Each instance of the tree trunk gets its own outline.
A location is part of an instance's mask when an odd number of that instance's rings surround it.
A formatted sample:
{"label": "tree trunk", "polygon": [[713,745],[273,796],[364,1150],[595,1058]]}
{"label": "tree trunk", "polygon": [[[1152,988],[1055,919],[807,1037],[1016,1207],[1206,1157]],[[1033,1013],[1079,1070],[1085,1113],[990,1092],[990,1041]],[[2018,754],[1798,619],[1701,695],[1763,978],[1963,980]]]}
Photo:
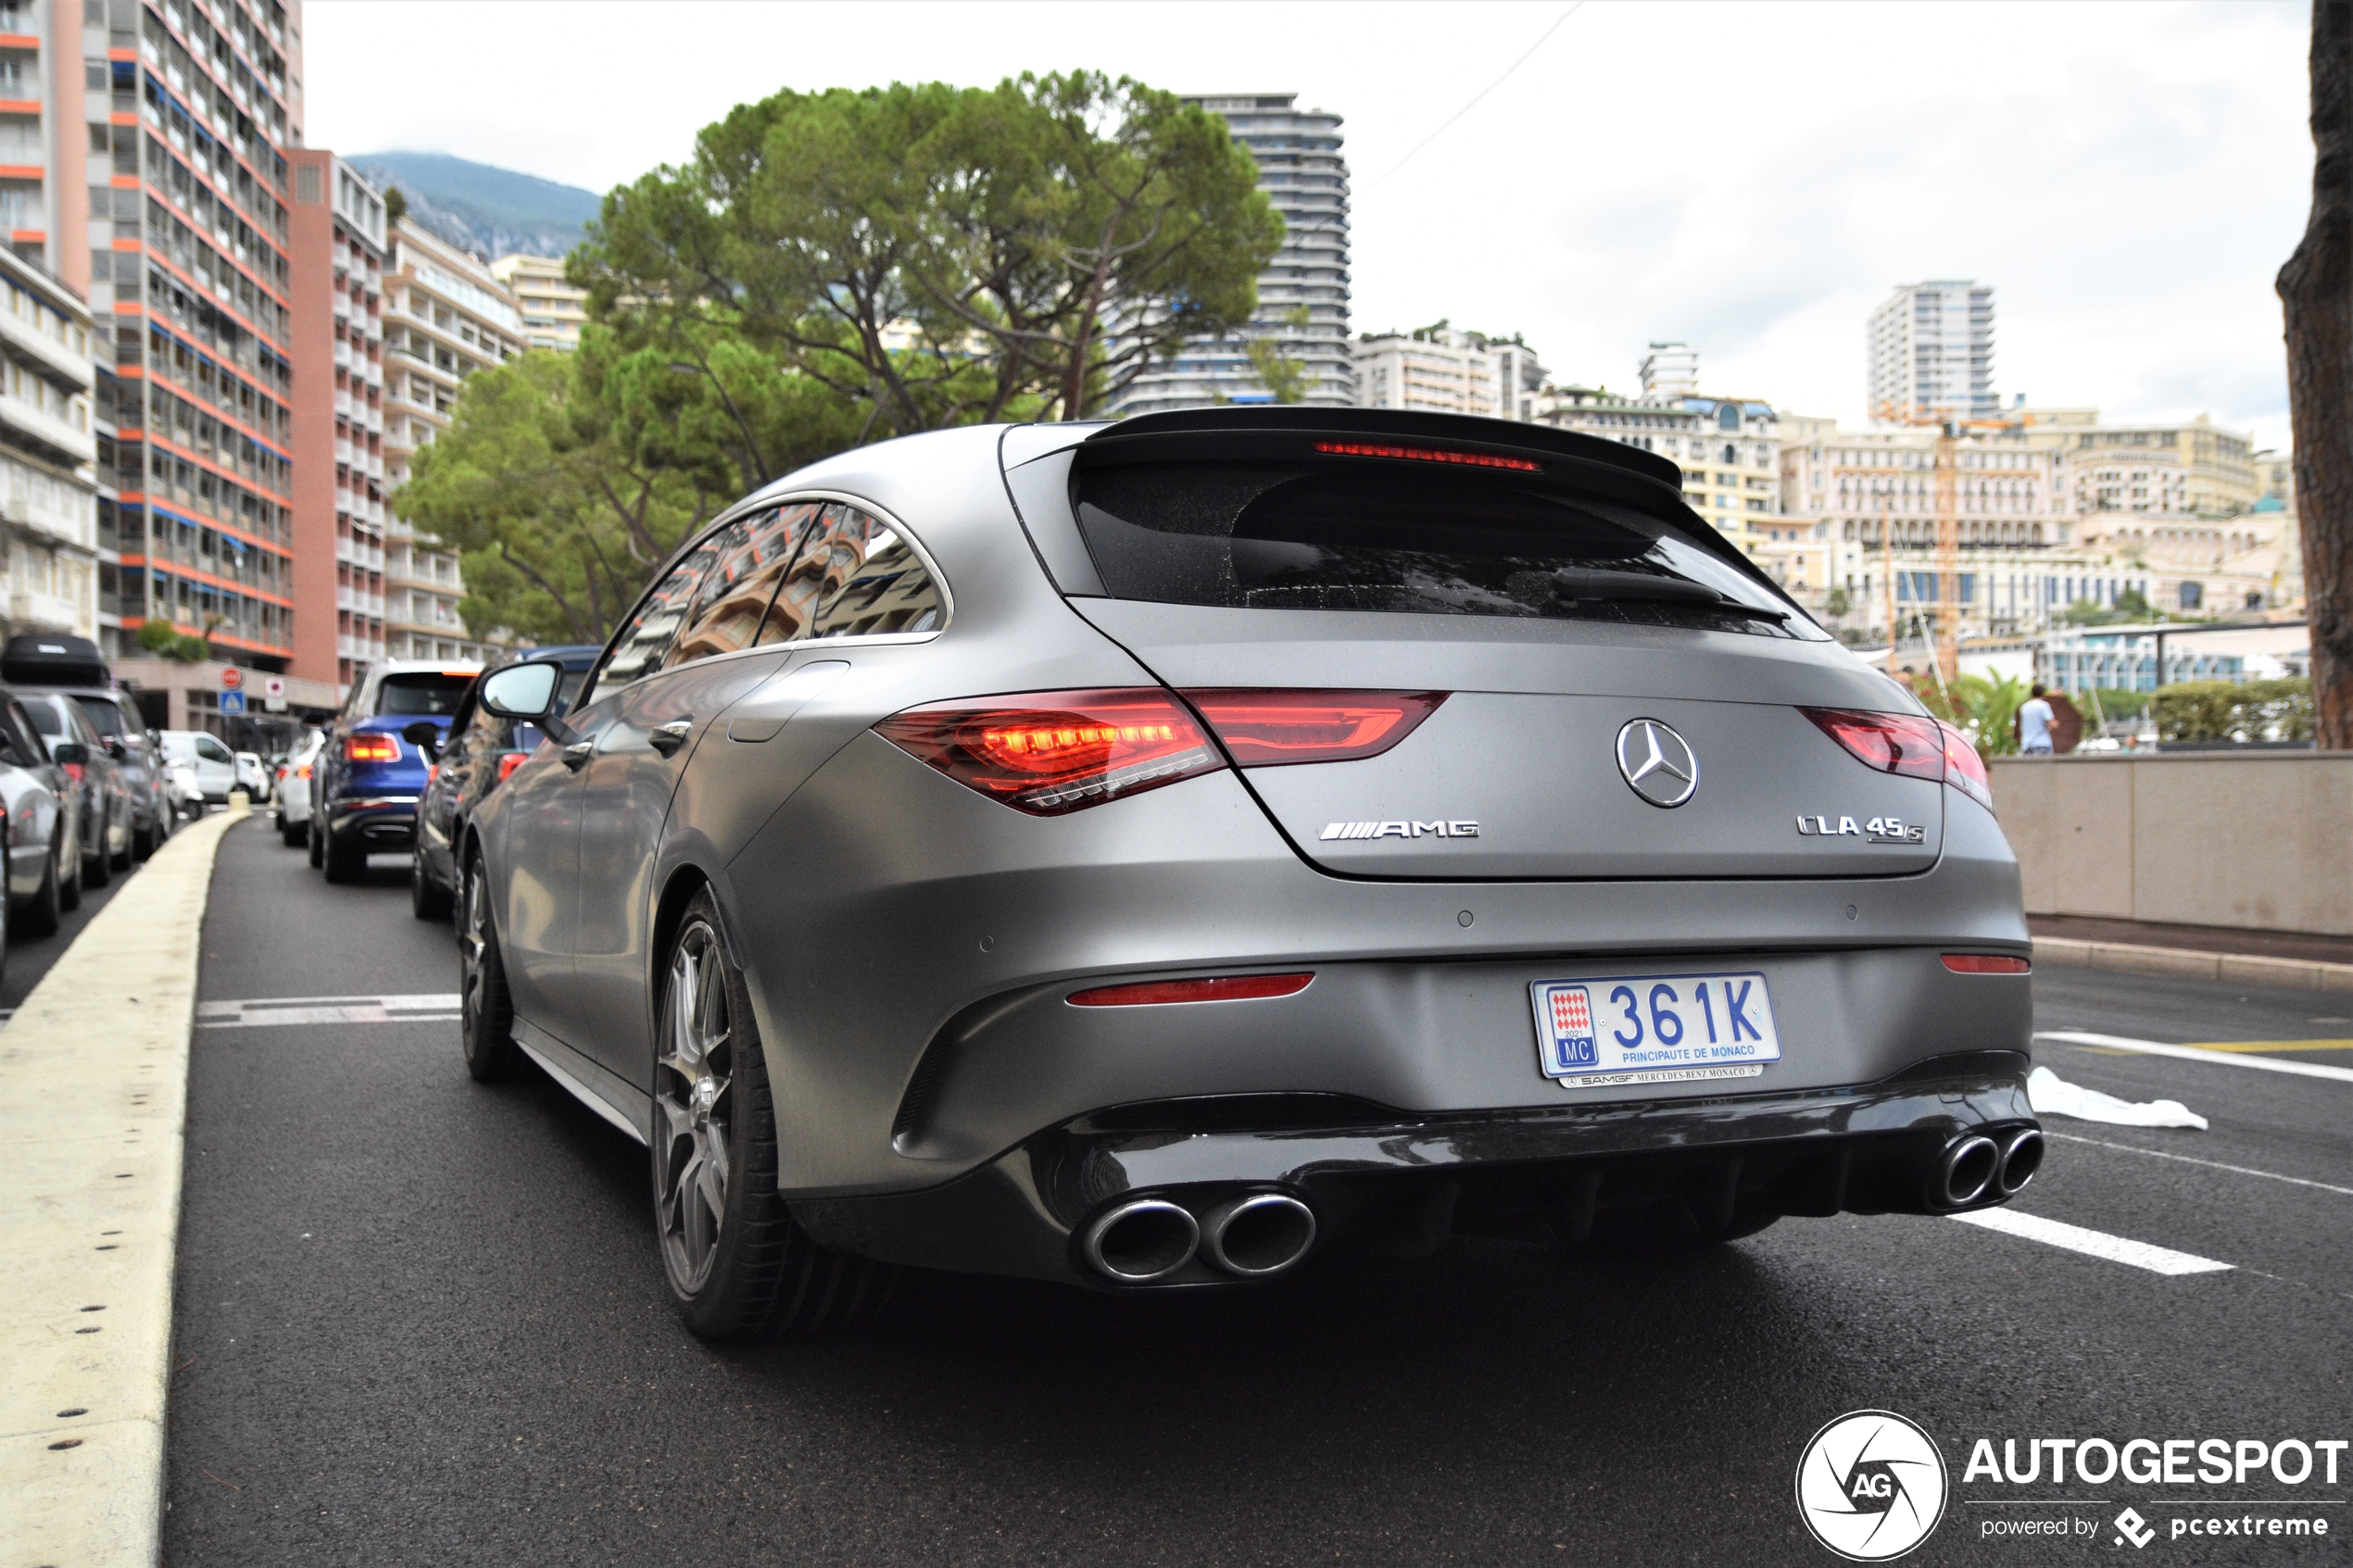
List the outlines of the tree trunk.
{"label": "tree trunk", "polygon": [[2284,307],[2294,452],[2295,501],[2300,524],[2309,625],[2318,745],[2322,750],[2353,750],[2353,0],[2313,0],[2310,125],[2316,151],[2312,206],[2305,236],[2277,277]]}

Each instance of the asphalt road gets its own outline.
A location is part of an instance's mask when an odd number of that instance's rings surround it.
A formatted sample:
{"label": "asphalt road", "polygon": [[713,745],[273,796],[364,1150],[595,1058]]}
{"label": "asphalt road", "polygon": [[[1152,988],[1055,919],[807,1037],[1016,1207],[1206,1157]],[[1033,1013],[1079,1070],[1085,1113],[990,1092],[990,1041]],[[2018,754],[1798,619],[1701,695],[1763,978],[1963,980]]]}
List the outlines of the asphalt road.
{"label": "asphalt road", "polygon": [[[470,1083],[443,1019],[201,1028],[194,1053],[168,1483],[170,1564],[525,1563],[1824,1563],[1792,1499],[1800,1449],[1825,1421],[1863,1407],[1900,1411],[1936,1436],[1952,1468],[1952,1506],[1911,1562],[2060,1561],[2119,1551],[2106,1522],[2129,1501],[2155,1524],[2284,1496],[2335,1525],[2301,1558],[2341,1560],[2353,1516],[2350,1458],[2336,1486],[1988,1486],[1962,1476],[1978,1437],[2353,1437],[2353,1083],[2063,1046],[2042,1054],[2067,1079],[2132,1098],[2176,1098],[2213,1120],[2206,1133],[2072,1123],[2018,1210],[2233,1266],[2170,1275],[2013,1235],[1924,1217],[1793,1220],[1708,1256],[1628,1261],[1469,1245],[1424,1264],[1330,1264],[1257,1293],[1143,1304],[1016,1283],[919,1275],[884,1320],[836,1339],[724,1351],[692,1340],[670,1312],[650,1230],[642,1152],[541,1077],[492,1090]],[[399,864],[381,859],[366,887],[329,887],[258,822],[224,841],[204,943],[203,999],[430,997],[457,988],[450,930],[410,919]],[[2048,970],[2036,977],[2041,1025],[2176,1043],[2353,1037],[2353,998]],[[2286,1543],[2158,1538],[2148,1555],[2203,1562],[2296,1561]],[[1986,1539],[1989,1519],[2073,1514],[2099,1523],[2096,1539]],[[2353,1050],[2312,1049],[2287,1057],[2353,1068]]]}

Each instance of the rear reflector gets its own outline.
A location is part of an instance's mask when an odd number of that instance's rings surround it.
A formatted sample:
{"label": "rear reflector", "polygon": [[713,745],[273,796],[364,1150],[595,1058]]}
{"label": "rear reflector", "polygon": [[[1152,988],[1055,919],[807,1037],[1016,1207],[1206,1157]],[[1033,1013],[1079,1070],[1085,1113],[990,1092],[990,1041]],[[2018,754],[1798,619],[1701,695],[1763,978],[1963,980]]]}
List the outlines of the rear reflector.
{"label": "rear reflector", "polygon": [[1878,771],[1934,781],[1944,779],[1946,770],[1945,740],[1935,721],[1925,717],[1885,712],[1804,708],[1799,710],[1857,759]]}
{"label": "rear reflector", "polygon": [[1303,991],[1314,979],[1312,972],[1144,983],[1096,988],[1074,993],[1066,998],[1069,1005],[1086,1007],[1149,1006],[1286,997]]}
{"label": "rear reflector", "polygon": [[1164,691],[1144,688],[1033,693],[938,703],[906,710],[875,726],[882,737],[961,784],[1030,815],[1051,815],[1085,809],[1224,768],[1225,764],[1192,713]]}
{"label": "rear reflector", "polygon": [[1994,809],[1988,770],[1976,747],[1962,732],[1953,725],[1940,721],[1939,727],[1944,740],[1945,782],[1969,797],[1990,811]]}
{"label": "rear reflector", "polygon": [[1941,959],[1945,968],[1956,973],[1984,973],[2022,974],[2031,972],[2030,960],[2022,958],[2006,956],[1966,954],[1944,954]]}
{"label": "rear reflector", "polygon": [[1376,756],[1396,746],[1445,700],[1446,692],[1412,693],[1304,690],[1216,689],[1184,692],[1241,768],[1355,759]]}
{"label": "rear reflector", "polygon": [[1455,449],[1412,446],[1375,443],[1321,440],[1315,443],[1315,450],[1324,454],[1403,459],[1526,471],[1541,471],[1544,465],[1537,461],[1494,454]]}
{"label": "rear reflector", "polygon": [[527,758],[528,754],[521,751],[510,751],[500,755],[497,771],[497,781],[503,783]]}
{"label": "rear reflector", "polygon": [[399,741],[392,734],[381,733],[359,733],[346,736],[344,749],[346,759],[351,761],[393,762],[399,760],[401,754]]}

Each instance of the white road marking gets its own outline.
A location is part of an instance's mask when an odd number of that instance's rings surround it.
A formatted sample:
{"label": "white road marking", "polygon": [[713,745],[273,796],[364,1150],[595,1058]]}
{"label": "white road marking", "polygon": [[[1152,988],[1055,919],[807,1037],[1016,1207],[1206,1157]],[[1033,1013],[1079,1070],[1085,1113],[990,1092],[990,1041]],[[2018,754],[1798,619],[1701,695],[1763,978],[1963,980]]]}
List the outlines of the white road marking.
{"label": "white road marking", "polygon": [[2183,1275],[2232,1270],[2233,1265],[2006,1209],[1995,1209],[1951,1215],[1951,1219],[2018,1237],[2040,1242],[2161,1274]]}
{"label": "white road marking", "polygon": [[327,997],[253,999],[201,1002],[196,1007],[196,1027],[211,1028],[396,1022],[447,1022],[458,1019],[461,997],[454,993],[373,997]]}
{"label": "white road marking", "polygon": [[2205,1063],[2323,1078],[2353,1084],[2353,1069],[2256,1056],[2208,1050],[2195,1047],[2171,1045],[2082,1031],[2036,1032],[2034,1038],[2079,1045],[2102,1047]]}
{"label": "white road marking", "polygon": [[2045,1136],[2242,1174],[2259,1177],[2353,1197],[2353,1188],[2249,1168],[2104,1140],[2054,1132],[2045,1127]]}

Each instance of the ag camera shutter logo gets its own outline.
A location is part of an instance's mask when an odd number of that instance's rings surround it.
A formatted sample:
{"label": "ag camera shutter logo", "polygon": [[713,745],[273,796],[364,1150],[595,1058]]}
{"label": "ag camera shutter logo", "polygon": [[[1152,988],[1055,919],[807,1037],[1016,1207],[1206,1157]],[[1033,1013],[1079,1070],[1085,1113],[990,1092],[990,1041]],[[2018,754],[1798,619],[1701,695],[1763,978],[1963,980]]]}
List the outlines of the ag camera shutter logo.
{"label": "ag camera shutter logo", "polygon": [[1891,1411],[1867,1410],[1848,1413],[1821,1427],[1806,1446],[1796,1472],[1796,1498],[1801,1517],[1815,1538],[1836,1555],[1853,1562],[1882,1562],[1905,1555],[1927,1537],[1941,1520],[1948,1499],[1949,1478],[1943,1455],[1932,1439],[1917,1424]]}

